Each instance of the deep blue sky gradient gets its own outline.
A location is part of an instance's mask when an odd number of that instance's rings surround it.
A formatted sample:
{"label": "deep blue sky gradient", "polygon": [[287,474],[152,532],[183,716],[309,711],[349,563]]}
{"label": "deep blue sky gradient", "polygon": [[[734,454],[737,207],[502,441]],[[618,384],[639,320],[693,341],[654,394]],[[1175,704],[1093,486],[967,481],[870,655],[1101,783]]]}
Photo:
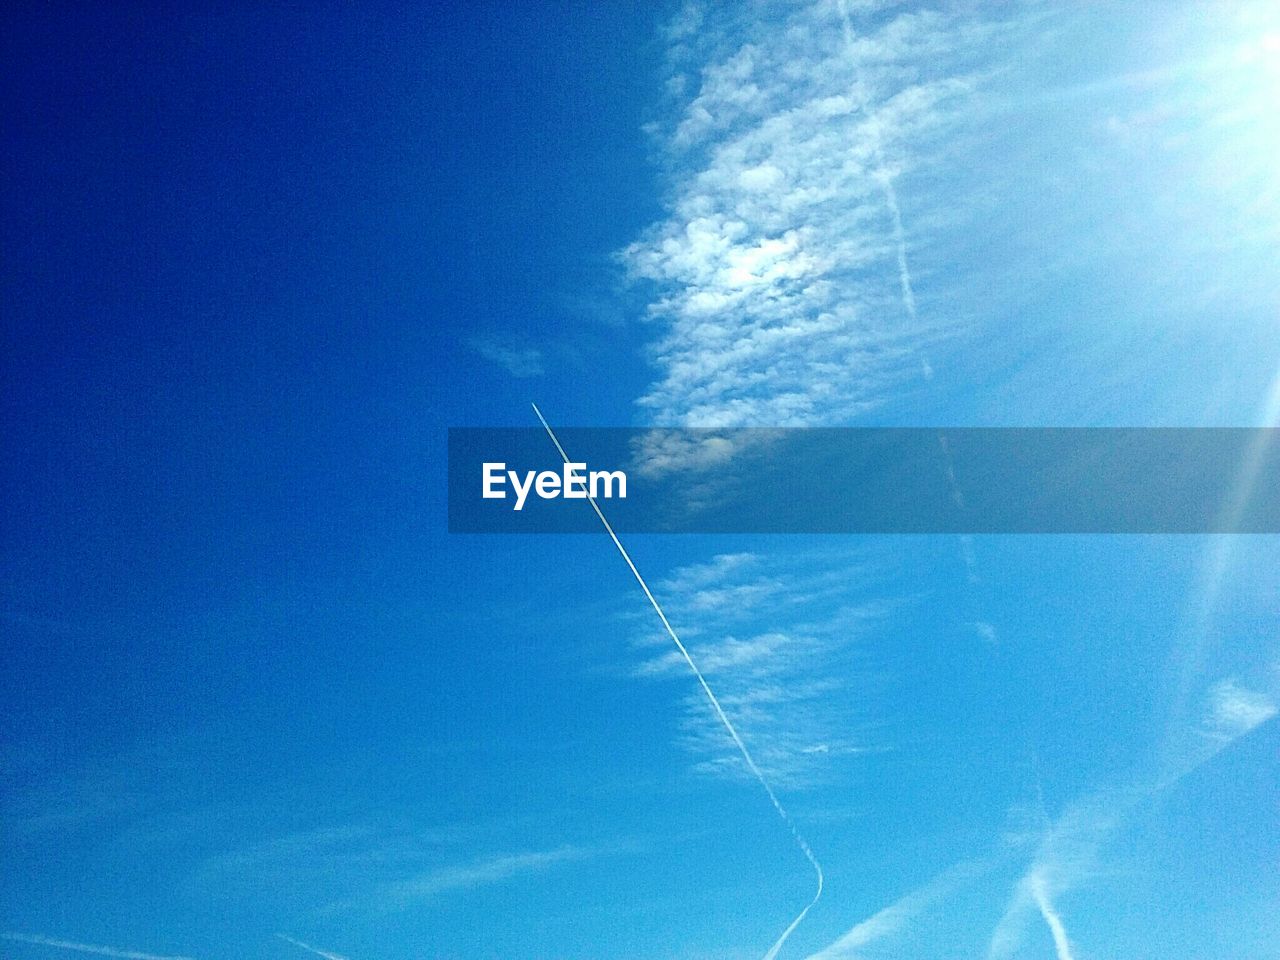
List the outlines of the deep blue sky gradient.
{"label": "deep blue sky gradient", "polygon": [[[651,611],[604,536],[468,537],[447,534],[444,454],[448,426],[531,426],[530,399],[558,425],[625,426],[647,422],[638,400],[661,375],[665,318],[647,311],[674,287],[626,281],[618,253],[668,216],[697,169],[644,130],[672,122],[673,4],[486,4],[190,8],[13,4],[0,13],[3,137],[0,159],[0,418],[0,931],[201,960],[303,957],[279,932],[355,960],[758,957],[811,894],[803,861],[754,782],[722,771],[690,677],[653,667]],[[750,742],[790,750],[799,773],[778,762],[780,793],[828,869],[829,890],[784,955],[806,957],[961,862],[977,875],[920,907],[881,956],[984,957],[999,919],[1041,861],[1067,878],[1053,891],[1076,956],[1269,958],[1277,945],[1276,723],[1269,716],[1219,744],[1205,699],[1275,708],[1280,587],[1276,538],[1157,537],[920,537],[638,537],[629,547],[696,645],[784,632],[832,641],[785,680],[820,692],[783,715],[785,737],[737,703]],[[897,185],[925,336],[906,347],[910,370],[860,425],[1256,425],[1278,381],[1274,131],[1229,112],[1197,115],[1194,78],[1158,73],[1246,30],[1211,4],[1184,3],[1163,17],[1110,8],[1057,14],[1028,2],[1019,58],[984,76],[993,94]],[[749,554],[752,585],[783,585],[761,608],[710,600],[689,586],[721,555]],[[732,54],[753,14],[711,9],[691,47],[703,66]],[[900,320],[897,269],[879,211],[866,287],[888,292],[885,323]],[[1147,108],[1160,99],[1176,137],[1107,126]],[[1053,939],[1033,908],[1020,957],[1054,958]],[[508,370],[484,355],[490,345],[537,353],[542,372]],[[5,940],[13,960],[65,955],[63,947]],[[761,8],[760,44],[782,43],[775,9]],[[749,668],[712,674],[731,691]],[[893,20],[893,11],[857,23],[870,32]]]}

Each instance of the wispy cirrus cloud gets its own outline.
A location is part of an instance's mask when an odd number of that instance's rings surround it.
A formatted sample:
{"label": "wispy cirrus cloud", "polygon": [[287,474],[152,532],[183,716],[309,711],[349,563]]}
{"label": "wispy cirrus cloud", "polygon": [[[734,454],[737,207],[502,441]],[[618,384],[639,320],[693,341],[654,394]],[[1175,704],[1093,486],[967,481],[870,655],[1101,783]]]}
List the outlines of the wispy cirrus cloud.
{"label": "wispy cirrus cloud", "polygon": [[538,377],[544,373],[542,352],[538,349],[510,344],[491,337],[474,338],[469,343],[470,347],[483,358],[501,367],[514,377],[522,379]]}
{"label": "wispy cirrus cloud", "polygon": [[415,876],[383,886],[376,897],[385,906],[401,907],[431,899],[441,894],[458,890],[470,890],[524,876],[535,875],[555,867],[592,858],[602,853],[599,849],[569,845],[542,851],[530,851],[485,857],[461,864],[436,867]]}
{"label": "wispy cirrus cloud", "polygon": [[124,948],[112,947],[54,938],[41,935],[10,932],[0,933],[0,939],[16,942],[33,944],[82,953],[117,958],[121,960],[193,960],[188,956],[161,955]]}
{"label": "wispy cirrus cloud", "polygon": [[474,836],[457,828],[423,828],[401,823],[359,822],[331,824],[257,839],[243,845],[217,853],[202,864],[199,876],[221,889],[251,891],[287,886],[308,891],[313,898],[354,899],[380,884],[389,883],[420,872]]}
{"label": "wispy cirrus cloud", "polygon": [[[452,894],[458,894],[509,881],[535,882],[548,871],[598,857],[623,853],[633,849],[633,842],[613,840],[607,844],[589,845],[568,843],[544,849],[489,852],[498,844],[515,841],[494,836],[494,824],[450,825],[423,827],[397,818],[332,824],[262,838],[213,856],[203,863],[197,876],[204,884],[257,896],[267,890],[286,889],[297,893],[293,908],[303,915],[334,917],[376,916],[403,910]],[[288,934],[278,932],[277,939],[334,960],[346,958]]]}
{"label": "wispy cirrus cloud", "polygon": [[1265,693],[1244,687],[1237,678],[1229,678],[1215,683],[1209,690],[1204,723],[1205,732],[1214,740],[1227,743],[1247,733],[1276,716],[1278,711],[1277,704]]}
{"label": "wispy cirrus cloud", "polygon": [[[739,727],[766,776],[791,788],[823,781],[837,759],[883,746],[864,732],[868,719],[868,677],[848,667],[857,661],[856,646],[883,621],[891,605],[869,596],[873,586],[860,584],[858,574],[867,568],[854,558],[819,555],[764,556],[740,553],[718,555],[709,561],[678,568],[654,587],[704,674],[714,683],[723,708]],[[734,777],[747,775],[738,757],[699,698],[692,693],[684,697],[677,741],[694,759],[695,770]],[[647,624],[633,632],[632,645],[639,658],[632,668],[634,675],[650,680],[682,677],[683,662]]]}
{"label": "wispy cirrus cloud", "polygon": [[919,348],[932,332],[918,321],[907,253],[911,240],[894,183],[926,161],[932,140],[961,107],[971,89],[965,55],[996,28],[992,24],[933,11],[893,12],[891,4],[821,2],[797,6],[762,5],[708,31],[697,8],[688,7],[672,28],[670,89],[679,104],[670,123],[656,129],[672,183],[669,214],[621,253],[632,277],[653,284],[649,313],[661,326],[652,355],[660,377],[638,402],[659,425],[796,425],[845,420],[878,403],[891,383],[920,368]]}

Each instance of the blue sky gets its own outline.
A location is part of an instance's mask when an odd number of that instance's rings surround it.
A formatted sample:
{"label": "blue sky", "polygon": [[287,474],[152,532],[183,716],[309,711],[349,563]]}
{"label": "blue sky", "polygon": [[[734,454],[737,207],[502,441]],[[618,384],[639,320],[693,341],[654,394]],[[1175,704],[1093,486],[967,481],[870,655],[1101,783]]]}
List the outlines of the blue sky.
{"label": "blue sky", "polygon": [[[762,956],[813,895],[813,874],[606,536],[459,536],[446,532],[445,443],[448,426],[532,426],[531,399],[559,426],[1262,426],[1280,417],[1280,178],[1280,17],[1270,4],[825,3],[611,4],[322,5],[307,11],[10,5],[4,16],[3,293],[4,517],[0,567],[0,933],[5,957],[261,957],[732,960]],[[785,958],[1268,958],[1280,948],[1277,711],[1280,700],[1280,545],[1274,536],[634,537],[626,544],[826,875],[824,894],[777,953]]]}

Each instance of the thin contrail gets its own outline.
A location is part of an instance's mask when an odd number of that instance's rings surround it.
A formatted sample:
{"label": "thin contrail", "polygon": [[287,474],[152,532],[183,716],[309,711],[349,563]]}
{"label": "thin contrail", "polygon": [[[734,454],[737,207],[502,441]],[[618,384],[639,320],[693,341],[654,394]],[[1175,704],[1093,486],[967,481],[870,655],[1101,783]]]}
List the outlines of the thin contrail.
{"label": "thin contrail", "polygon": [[321,949],[299,940],[278,932],[275,936],[280,940],[325,959],[326,960],[347,960],[347,958],[339,954]]}
{"label": "thin contrail", "polygon": [[[907,248],[901,210],[892,176],[885,167],[879,126],[873,117],[868,129],[873,138],[872,155],[878,168],[872,176],[881,186],[889,213],[895,246],[902,302],[910,320],[914,323],[917,319],[917,309],[907,254]],[[846,0],[839,0],[838,6],[841,17],[845,45],[852,51],[854,34]],[[930,368],[925,360],[925,370]]]}
{"label": "thin contrail", "polygon": [[[694,660],[670,623],[661,607],[596,501],[588,492],[586,498],[658,616],[667,633],[692,671],[715,713],[737,747],[748,769],[766,793],[774,809],[788,828],[796,844],[816,874],[817,887],[814,897],[783,932],[765,955],[764,960],[773,960],[786,941],[822,896],[824,881],[822,868],[809,846],[782,805]],[[536,404],[531,404],[536,415],[565,463],[572,462]]]}
{"label": "thin contrail", "polygon": [[1049,929],[1054,943],[1057,960],[1074,960],[1065,928],[1060,916],[1050,900],[1043,878],[1037,874],[1032,877],[1030,885],[1032,894],[1041,915]]}
{"label": "thin contrail", "polygon": [[[901,294],[905,310],[913,323],[917,318],[916,303],[908,263],[905,233],[898,199],[892,176],[882,168],[875,177],[881,184],[890,214],[896,248]],[[879,154],[878,135],[876,153]]]}
{"label": "thin contrail", "polygon": [[46,946],[66,950],[126,960],[192,960],[188,957],[159,955],[139,951],[51,938],[40,935],[11,932],[2,932],[0,938],[8,941]]}

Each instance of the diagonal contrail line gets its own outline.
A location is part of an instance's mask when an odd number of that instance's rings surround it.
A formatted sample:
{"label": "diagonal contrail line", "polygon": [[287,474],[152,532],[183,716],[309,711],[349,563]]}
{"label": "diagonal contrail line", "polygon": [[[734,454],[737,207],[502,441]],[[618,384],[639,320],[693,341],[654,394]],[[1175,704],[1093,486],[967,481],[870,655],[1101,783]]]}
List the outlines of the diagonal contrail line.
{"label": "diagonal contrail line", "polygon": [[[885,165],[882,139],[878,122],[872,122],[867,129],[872,137],[872,155],[878,169],[873,173],[873,177],[881,186],[890,216],[893,236],[896,248],[896,254],[903,305],[911,321],[917,321],[917,310],[908,261],[904,226],[899,202],[892,176]],[[854,39],[854,32],[846,0],[838,0],[845,45],[852,50]]]}
{"label": "diagonal contrail line", "polygon": [[287,935],[280,933],[276,933],[276,938],[327,960],[346,960],[348,959],[339,954],[321,949]]}
{"label": "diagonal contrail line", "polygon": [[[888,172],[882,170],[876,176],[882,187],[890,215],[896,251],[902,300],[906,311],[911,321],[917,321],[917,310],[908,261],[905,234],[899,201],[892,177]],[[876,153],[880,153],[877,136]]]}
{"label": "diagonal contrail line", "polygon": [[[821,866],[750,753],[745,743],[723,709],[718,699],[686,647],[670,623],[662,608],[593,496],[588,489],[586,498],[653,608],[665,629],[696,678],[719,720],[737,747],[747,767],[767,795],[776,812],[788,828],[795,842],[813,869],[817,879],[817,890],[812,900],[791,923],[767,952],[763,960],[773,960],[790,935],[799,925],[813,906],[818,902],[823,892],[824,878]],[[531,404],[537,417],[565,463],[572,462],[545,418],[536,404]]]}

